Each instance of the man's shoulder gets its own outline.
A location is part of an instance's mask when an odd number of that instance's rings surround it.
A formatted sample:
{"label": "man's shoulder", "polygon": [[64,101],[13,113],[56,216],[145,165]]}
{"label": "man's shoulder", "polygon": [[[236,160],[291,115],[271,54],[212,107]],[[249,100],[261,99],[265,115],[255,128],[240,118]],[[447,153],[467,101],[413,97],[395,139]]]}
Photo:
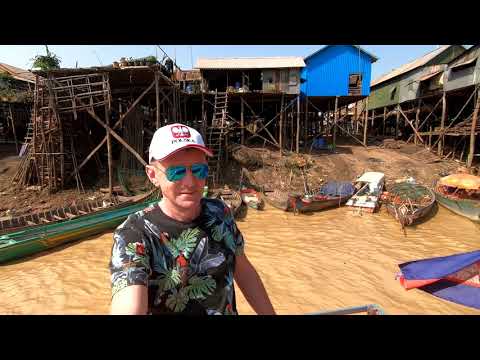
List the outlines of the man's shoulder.
{"label": "man's shoulder", "polygon": [[225,209],[228,209],[228,207],[223,200],[219,199],[211,198],[205,198],[203,199],[204,203],[204,210],[207,214],[216,215],[222,218],[225,214]]}
{"label": "man's shoulder", "polygon": [[117,232],[128,229],[133,230],[142,230],[144,226],[146,216],[155,210],[155,205],[150,205],[150,206],[129,215],[125,221],[116,228],[115,232]]}

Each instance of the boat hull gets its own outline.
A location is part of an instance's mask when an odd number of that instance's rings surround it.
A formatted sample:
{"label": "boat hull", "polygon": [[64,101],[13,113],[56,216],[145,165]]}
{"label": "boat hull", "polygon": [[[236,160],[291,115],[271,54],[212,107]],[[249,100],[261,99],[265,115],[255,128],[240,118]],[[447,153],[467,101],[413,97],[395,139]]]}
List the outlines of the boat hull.
{"label": "boat hull", "polygon": [[10,233],[0,236],[0,264],[28,256],[93,235],[95,235],[114,228],[123,222],[132,213],[142,210],[148,206],[158,201],[157,199],[145,202],[131,205],[100,214],[93,214],[74,219],[57,224],[53,224]]}
{"label": "boat hull", "polygon": [[476,222],[480,222],[480,201],[465,199],[453,199],[450,197],[444,195],[439,192],[434,190],[438,203],[453,212],[459,215],[467,218],[471,220]]}
{"label": "boat hull", "polygon": [[303,199],[299,199],[291,198],[289,205],[289,210],[295,210],[302,213],[307,212],[313,212],[335,207],[338,207],[346,203],[350,196],[344,197],[338,197],[322,200],[317,200],[313,199],[310,201],[304,201]]}
{"label": "boat hull", "polygon": [[385,204],[385,206],[389,214],[392,216],[404,226],[408,226],[416,224],[420,222],[431,213],[435,205],[435,201],[436,197],[435,193],[427,187],[421,186],[429,195],[431,200],[428,204],[422,207],[417,209],[413,212],[409,211],[408,212],[404,212],[392,203],[387,201]]}

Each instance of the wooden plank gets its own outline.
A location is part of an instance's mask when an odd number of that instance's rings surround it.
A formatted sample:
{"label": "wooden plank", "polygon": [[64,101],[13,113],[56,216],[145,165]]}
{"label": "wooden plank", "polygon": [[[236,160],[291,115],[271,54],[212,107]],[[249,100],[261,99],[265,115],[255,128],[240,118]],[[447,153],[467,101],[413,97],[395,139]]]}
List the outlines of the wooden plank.
{"label": "wooden plank", "polygon": [[159,85],[158,78],[159,80],[158,71],[155,71],[155,79],[156,97],[156,128],[158,129],[160,126],[160,109],[159,90]]}
{"label": "wooden plank", "polygon": [[472,164],[474,155],[475,145],[476,136],[475,135],[475,131],[477,123],[479,109],[480,107],[480,90],[478,90],[477,99],[475,108],[472,119],[471,131],[470,136],[469,153],[467,159],[467,167],[471,168]]}
{"label": "wooden plank", "polygon": [[301,97],[297,96],[297,119],[296,138],[296,153],[299,153],[299,144],[300,126],[300,98]]}
{"label": "wooden plank", "polygon": [[[443,91],[442,100],[442,107],[441,126],[441,132],[443,133],[444,128],[445,127],[446,113],[446,93],[447,92]],[[440,134],[440,140],[438,144],[438,154],[439,156],[443,155],[444,139],[444,134],[443,134],[441,136]]]}
{"label": "wooden plank", "polygon": [[366,148],[367,146],[367,138],[368,120],[368,98],[366,98],[365,109],[364,126],[363,143]]}
{"label": "wooden plank", "polygon": [[147,165],[147,164],[140,154],[139,154],[127,143],[114,131],[107,125],[101,121],[98,117],[91,109],[87,109],[87,111],[91,116],[94,119],[103,127],[118,141],[128,150],[141,162],[143,166]]}
{"label": "wooden plank", "polygon": [[336,146],[336,133],[338,117],[338,96],[336,96],[335,99],[334,117],[334,121],[333,136],[333,143],[334,149]]}
{"label": "wooden plank", "polygon": [[403,112],[399,104],[397,108],[402,115],[413,130],[415,134],[422,143],[422,144],[424,143],[422,137],[420,136],[412,123],[406,116]]}

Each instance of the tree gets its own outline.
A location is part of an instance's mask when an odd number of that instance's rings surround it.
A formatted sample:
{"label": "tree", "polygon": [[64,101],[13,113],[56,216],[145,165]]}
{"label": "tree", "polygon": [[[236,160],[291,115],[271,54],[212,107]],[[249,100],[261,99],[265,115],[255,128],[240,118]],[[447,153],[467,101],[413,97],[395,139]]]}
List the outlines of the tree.
{"label": "tree", "polygon": [[47,45],[45,45],[47,55],[40,55],[34,56],[36,57],[32,59],[33,63],[33,67],[40,68],[40,69],[45,71],[47,70],[56,69],[60,68],[61,59],[56,55],[50,52]]}

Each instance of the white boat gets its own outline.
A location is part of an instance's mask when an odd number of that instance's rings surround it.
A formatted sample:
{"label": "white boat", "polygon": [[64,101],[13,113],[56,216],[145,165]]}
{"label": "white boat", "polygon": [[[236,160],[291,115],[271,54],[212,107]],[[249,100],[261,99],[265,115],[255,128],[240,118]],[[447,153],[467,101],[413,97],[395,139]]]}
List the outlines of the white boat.
{"label": "white boat", "polygon": [[347,201],[346,206],[356,207],[364,209],[364,210],[372,213],[376,211],[378,207],[378,202],[384,186],[384,181],[385,177],[384,173],[378,172],[366,172],[360,177],[355,182],[360,185],[360,189]]}

